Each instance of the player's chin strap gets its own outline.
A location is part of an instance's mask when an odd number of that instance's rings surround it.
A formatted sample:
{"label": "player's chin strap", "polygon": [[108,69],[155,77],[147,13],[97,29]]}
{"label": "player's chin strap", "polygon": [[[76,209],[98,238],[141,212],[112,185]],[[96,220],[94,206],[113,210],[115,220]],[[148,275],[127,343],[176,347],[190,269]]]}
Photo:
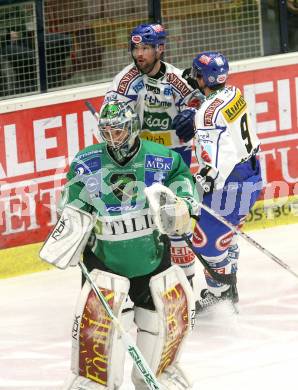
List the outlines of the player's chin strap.
{"label": "player's chin strap", "polygon": [[163,386],[159,384],[154,374],[138,348],[131,337],[124,329],[122,325],[118,319],[114,314],[111,308],[103,295],[100,290],[93,281],[85,265],[81,262],[79,262],[79,265],[83,274],[94,292],[104,307],[108,315],[111,319],[118,332],[121,336],[123,343],[133,360],[135,366],[143,378],[148,388],[152,390],[165,390]]}
{"label": "player's chin strap", "polygon": [[[231,229],[234,233],[239,235],[240,236],[252,245],[258,249],[264,254],[279,265],[290,273],[297,278],[298,278],[298,274],[292,270],[289,266],[289,265],[284,262],[279,258],[268,250],[262,246],[251,237],[229,222],[223,217],[205,204],[200,203],[199,206],[206,211],[215,218],[224,224]],[[191,217],[195,219],[197,219],[197,217],[192,215]]]}
{"label": "player's chin strap", "polygon": [[[225,274],[220,274],[213,270],[201,255],[197,253],[191,241],[185,233],[174,231],[168,231],[177,224],[173,220],[178,215],[173,215],[178,211],[174,209],[170,214],[166,208],[174,204],[178,198],[181,202],[181,199],[176,197],[174,193],[168,188],[158,183],[156,183],[151,186],[144,189],[147,198],[154,218],[155,223],[159,231],[163,234],[177,234],[181,236],[207,271],[217,282],[229,285],[233,285],[236,284],[236,275],[235,273],[224,275]],[[171,222],[166,223],[165,218],[167,218]]]}

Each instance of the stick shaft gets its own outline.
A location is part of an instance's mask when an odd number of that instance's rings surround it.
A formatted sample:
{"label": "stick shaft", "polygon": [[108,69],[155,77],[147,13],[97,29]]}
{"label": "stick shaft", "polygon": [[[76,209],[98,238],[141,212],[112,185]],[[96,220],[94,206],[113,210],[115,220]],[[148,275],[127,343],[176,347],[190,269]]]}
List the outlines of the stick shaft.
{"label": "stick shaft", "polygon": [[99,119],[99,115],[94,107],[91,102],[87,101],[85,101],[85,104],[86,106],[93,115],[97,120]]}
{"label": "stick shaft", "polygon": [[204,204],[200,203],[200,207],[206,211],[218,220],[224,224],[232,230],[232,231],[240,236],[267,256],[278,264],[285,269],[290,273],[297,278],[298,278],[298,274],[292,270],[289,266],[289,265],[284,262],[279,258],[268,250],[262,246],[252,238],[229,222],[223,217],[217,213],[212,209]]}

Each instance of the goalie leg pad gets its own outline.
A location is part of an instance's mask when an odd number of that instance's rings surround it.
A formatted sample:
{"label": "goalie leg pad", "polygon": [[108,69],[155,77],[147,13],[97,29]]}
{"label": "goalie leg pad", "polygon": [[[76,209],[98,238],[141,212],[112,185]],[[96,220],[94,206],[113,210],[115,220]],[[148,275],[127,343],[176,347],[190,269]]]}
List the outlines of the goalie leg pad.
{"label": "goalie leg pad", "polygon": [[[135,321],[138,329],[137,340],[137,345],[154,373],[158,376],[165,372],[167,368],[172,367],[177,363],[186,338],[193,326],[195,313],[194,308],[194,299],[192,290],[182,269],[177,266],[173,266],[165,271],[151,278],[150,283],[150,289],[156,309],[156,311],[152,311],[137,307],[135,310]],[[137,389],[146,389],[144,381],[135,368],[133,369],[132,380]]]}
{"label": "goalie leg pad", "polygon": [[175,363],[175,364],[168,367],[163,372],[158,379],[159,379],[160,384],[164,386],[165,389],[172,390],[187,390],[192,389],[193,385],[193,382],[182,368],[179,363]]}
{"label": "goalie leg pad", "polygon": [[71,373],[68,379],[62,389],[63,390],[105,390],[108,388],[93,381],[91,380],[81,376],[76,375],[72,373]]}
{"label": "goalie leg pad", "polygon": [[[105,309],[87,282],[85,283],[82,290],[77,304],[72,331],[72,362],[71,369],[74,374],[94,382],[97,384],[109,389],[118,389],[123,381],[124,361],[126,351],[119,335]],[[112,309],[115,315],[128,331],[133,322],[133,310],[122,312],[126,302],[129,286],[129,280],[123,277],[99,270],[93,270],[90,274],[93,280],[105,297]]]}

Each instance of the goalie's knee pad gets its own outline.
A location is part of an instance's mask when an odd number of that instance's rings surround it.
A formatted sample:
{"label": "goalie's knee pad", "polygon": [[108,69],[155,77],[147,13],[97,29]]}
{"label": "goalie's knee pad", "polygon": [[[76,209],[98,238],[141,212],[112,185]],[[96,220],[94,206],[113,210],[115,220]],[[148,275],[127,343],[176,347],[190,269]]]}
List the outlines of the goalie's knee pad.
{"label": "goalie's knee pad", "polygon": [[[178,236],[170,236],[171,244],[171,259],[172,265],[177,265],[182,268],[188,278],[194,276],[195,272],[195,261],[196,257],[192,250],[188,246],[182,237]],[[191,233],[186,234],[191,241]]]}
{"label": "goalie's knee pad", "polygon": [[[72,332],[72,362],[71,367],[73,374],[77,376],[66,389],[85,389],[85,387],[75,387],[82,383],[87,389],[97,390],[102,389],[118,389],[123,381],[124,361],[126,351],[123,345],[120,337],[105,309],[89,285],[89,283],[85,283],[77,303]],[[105,297],[112,309],[114,314],[120,321],[125,329],[129,329],[133,322],[133,310],[123,311],[126,301],[129,288],[129,279],[106,272],[97,270],[93,270],[90,275],[97,286]]]}
{"label": "goalie's knee pad", "polygon": [[[195,314],[194,307],[194,299],[192,290],[183,271],[177,266],[173,266],[165,271],[151,278],[150,283],[150,289],[156,309],[156,311],[151,311],[139,307],[135,308],[135,321],[138,329],[137,338],[137,345],[152,370],[158,377],[170,367],[174,366],[177,362],[184,345],[186,337],[192,328]],[[137,389],[146,389],[144,381],[136,369],[133,369],[132,379]]]}

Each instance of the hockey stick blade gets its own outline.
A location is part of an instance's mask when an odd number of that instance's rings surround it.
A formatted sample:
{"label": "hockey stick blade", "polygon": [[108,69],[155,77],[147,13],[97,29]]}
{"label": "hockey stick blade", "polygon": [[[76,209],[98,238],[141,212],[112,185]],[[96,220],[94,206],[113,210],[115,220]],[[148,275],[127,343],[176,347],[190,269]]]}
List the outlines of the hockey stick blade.
{"label": "hockey stick blade", "polygon": [[236,277],[236,273],[228,274],[227,275],[218,273],[213,269],[210,266],[204,259],[200,254],[196,253],[195,249],[191,241],[187,235],[183,233],[182,237],[192,251],[201,263],[206,270],[211,276],[213,279],[220,283],[226,284],[228,285],[232,285],[236,284],[237,280]]}
{"label": "hockey stick blade", "polygon": [[158,382],[155,376],[138,348],[135,344],[132,338],[124,329],[118,319],[114,314],[111,308],[103,295],[92,279],[85,265],[81,262],[79,262],[79,266],[82,272],[86,279],[89,283],[92,289],[104,307],[108,315],[111,319],[115,327],[118,331],[120,335],[124,345],[126,349],[130,355],[136,367],[143,378],[148,388],[152,390],[166,390]]}
{"label": "hockey stick blade", "polygon": [[[268,257],[290,273],[297,278],[298,278],[298,274],[291,269],[288,264],[287,264],[275,255],[265,248],[252,238],[229,222],[223,217],[217,213],[212,209],[204,204],[200,203],[199,206],[206,211],[215,218],[224,224],[232,230],[232,231],[240,236],[252,245],[258,249]],[[195,219],[194,215],[192,217]]]}

